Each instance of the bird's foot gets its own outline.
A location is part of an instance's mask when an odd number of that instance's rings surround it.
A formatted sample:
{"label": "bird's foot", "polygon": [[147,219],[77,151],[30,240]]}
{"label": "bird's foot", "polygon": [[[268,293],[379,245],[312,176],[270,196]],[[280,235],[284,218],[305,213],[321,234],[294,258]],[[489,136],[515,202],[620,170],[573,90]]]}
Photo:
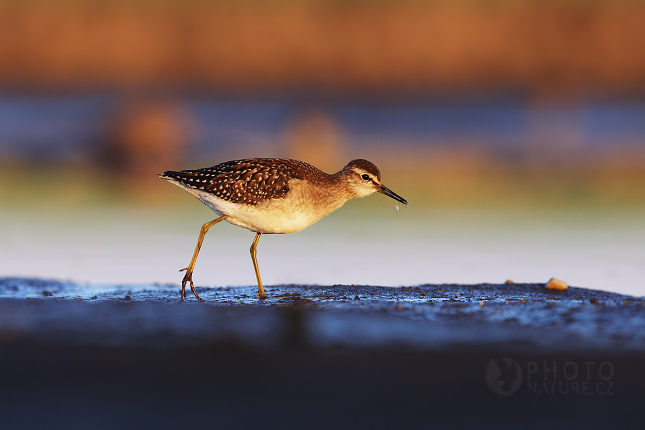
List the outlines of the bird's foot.
{"label": "bird's foot", "polygon": [[197,294],[192,278],[193,271],[188,268],[184,268],[179,271],[186,271],[186,273],[182,281],[181,298],[182,301],[185,298],[186,294],[185,295],[186,283],[188,282],[190,285],[191,290],[195,296],[199,301],[206,301],[203,299]]}

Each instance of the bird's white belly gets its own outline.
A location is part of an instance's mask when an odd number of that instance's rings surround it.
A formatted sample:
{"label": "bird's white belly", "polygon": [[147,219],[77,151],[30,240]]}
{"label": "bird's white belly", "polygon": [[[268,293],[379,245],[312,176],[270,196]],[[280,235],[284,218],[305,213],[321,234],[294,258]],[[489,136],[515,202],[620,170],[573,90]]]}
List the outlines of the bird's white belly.
{"label": "bird's white belly", "polygon": [[309,216],[300,212],[294,211],[287,212],[276,208],[266,211],[253,206],[241,208],[227,219],[230,223],[246,228],[255,232],[280,234],[297,232],[307,227],[321,218]]}

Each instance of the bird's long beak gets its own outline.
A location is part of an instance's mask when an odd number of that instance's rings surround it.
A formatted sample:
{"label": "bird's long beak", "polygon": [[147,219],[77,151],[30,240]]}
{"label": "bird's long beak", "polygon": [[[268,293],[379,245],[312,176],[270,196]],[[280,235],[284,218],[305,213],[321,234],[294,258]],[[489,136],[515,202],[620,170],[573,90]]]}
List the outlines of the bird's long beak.
{"label": "bird's long beak", "polygon": [[398,201],[404,204],[409,207],[408,202],[403,198],[392,191],[388,188],[383,185],[381,185],[378,189],[377,191]]}

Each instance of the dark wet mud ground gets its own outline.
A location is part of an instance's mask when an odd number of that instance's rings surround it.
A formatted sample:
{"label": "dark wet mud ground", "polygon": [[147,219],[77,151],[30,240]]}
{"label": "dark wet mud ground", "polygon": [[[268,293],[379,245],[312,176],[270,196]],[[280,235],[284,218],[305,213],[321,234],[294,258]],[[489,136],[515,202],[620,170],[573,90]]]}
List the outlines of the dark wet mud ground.
{"label": "dark wet mud ground", "polygon": [[545,290],[543,284],[426,285],[397,288],[366,286],[268,286],[266,300],[255,299],[256,287],[197,288],[206,303],[198,303],[190,293],[182,304],[177,285],[95,286],[47,280],[0,278],[0,413],[3,428],[251,428],[429,428],[464,424],[486,428],[602,428],[611,427],[642,428],[645,413],[642,404],[645,392],[645,299],[577,288],[561,292]]}

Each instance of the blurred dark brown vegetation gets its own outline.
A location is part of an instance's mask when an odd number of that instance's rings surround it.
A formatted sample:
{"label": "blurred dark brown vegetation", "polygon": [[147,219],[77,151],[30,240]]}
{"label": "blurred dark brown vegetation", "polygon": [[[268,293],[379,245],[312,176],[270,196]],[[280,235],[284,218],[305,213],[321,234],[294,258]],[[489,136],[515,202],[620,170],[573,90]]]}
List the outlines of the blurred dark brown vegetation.
{"label": "blurred dark brown vegetation", "polygon": [[94,161],[115,173],[115,177],[124,182],[125,187],[130,182],[136,182],[142,187],[148,187],[157,177],[153,174],[163,172],[185,152],[195,133],[196,126],[189,115],[178,106],[169,101],[144,99],[122,103],[108,125],[109,132],[104,138],[103,146],[97,153]]}
{"label": "blurred dark brown vegetation", "polygon": [[537,95],[573,96],[587,92],[642,92],[645,87],[645,5],[638,2],[512,2],[407,3],[381,2],[372,7],[363,2],[345,8],[342,1],[324,7],[318,3],[282,2],[243,7],[194,1],[183,7],[180,2],[117,4],[98,2],[37,3],[26,7],[15,1],[0,5],[0,87],[136,85],[166,85],[195,86],[246,92],[266,88],[320,87],[343,91],[422,90],[469,90],[485,88],[520,88]]}

